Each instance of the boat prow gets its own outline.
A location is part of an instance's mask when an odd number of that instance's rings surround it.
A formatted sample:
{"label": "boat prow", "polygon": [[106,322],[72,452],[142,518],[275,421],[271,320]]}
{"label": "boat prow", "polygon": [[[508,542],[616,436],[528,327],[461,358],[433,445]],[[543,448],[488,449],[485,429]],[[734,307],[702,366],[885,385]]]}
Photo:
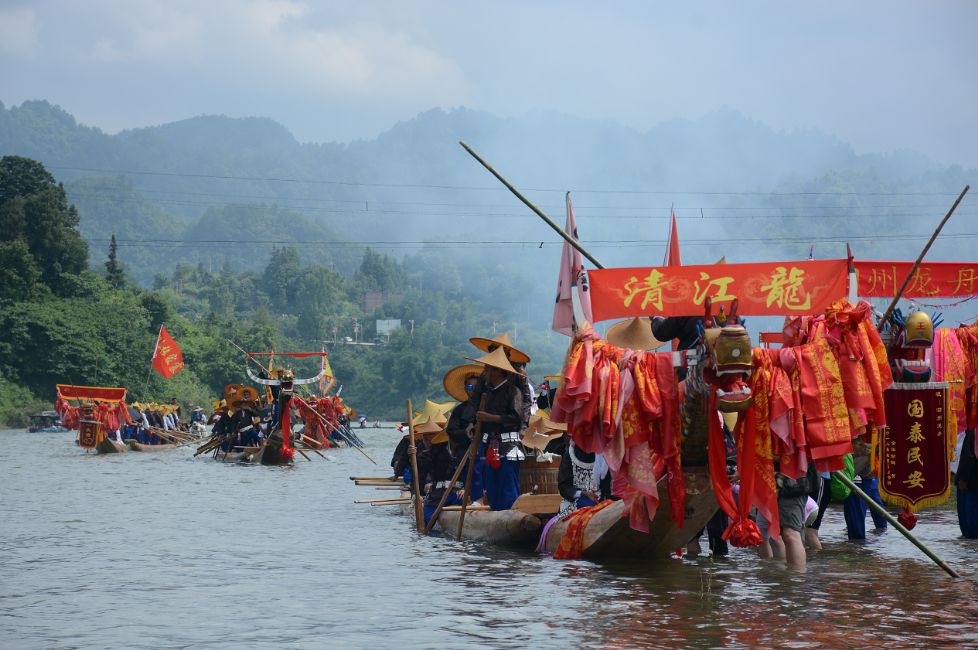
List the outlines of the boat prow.
{"label": "boat prow", "polygon": [[96,445],[95,449],[98,454],[106,454],[123,453],[129,449],[126,444],[118,442],[108,437],[105,437]]}
{"label": "boat prow", "polygon": [[[705,468],[688,468],[684,471],[686,486],[685,518],[681,529],[672,521],[668,493],[663,479],[659,484],[660,503],[648,533],[631,529],[624,501],[619,501],[595,513],[585,529],[582,558],[589,560],[653,560],[666,557],[688,543],[706,524],[718,509],[709,475]],[[553,524],[548,531],[544,546],[546,552],[553,554],[568,528],[568,521],[558,521]]]}

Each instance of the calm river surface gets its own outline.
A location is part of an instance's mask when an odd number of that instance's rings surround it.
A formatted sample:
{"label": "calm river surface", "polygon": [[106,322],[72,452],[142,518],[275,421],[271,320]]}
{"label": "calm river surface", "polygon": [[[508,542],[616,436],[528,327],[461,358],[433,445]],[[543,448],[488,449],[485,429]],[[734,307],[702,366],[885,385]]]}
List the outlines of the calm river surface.
{"label": "calm river surface", "polygon": [[978,646],[978,540],[962,540],[952,510],[926,511],[914,532],[967,578],[951,580],[892,529],[861,544],[847,543],[842,513],[833,505],[821,528],[826,550],[811,556],[807,574],[791,573],[738,548],[726,559],[671,560],[651,569],[560,561],[475,544],[415,536],[412,521],[393,508],[353,505],[354,499],[385,497],[392,494],[352,485],[350,475],[388,475],[390,454],[399,435],[389,428],[358,431],[380,466],[375,466],[352,448],[328,452],[328,460],[299,461],[292,467],[232,466],[193,456],[192,447],[155,454],[92,455],[74,446],[74,434],[0,433],[0,645],[4,648],[474,648],[757,647],[865,647]]}

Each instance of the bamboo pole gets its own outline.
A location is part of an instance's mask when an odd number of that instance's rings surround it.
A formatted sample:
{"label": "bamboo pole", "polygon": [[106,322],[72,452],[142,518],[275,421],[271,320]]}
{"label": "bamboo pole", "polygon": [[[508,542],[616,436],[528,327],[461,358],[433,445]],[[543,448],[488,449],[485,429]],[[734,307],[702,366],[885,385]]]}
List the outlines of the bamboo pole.
{"label": "bamboo pole", "polygon": [[454,490],[454,486],[460,475],[465,464],[470,458],[470,450],[466,450],[453,475],[449,484],[451,486],[446,488],[431,518],[425,527],[424,534],[428,534],[437,521],[443,508],[449,496]]}
{"label": "bamboo pole", "polygon": [[463,141],[458,142],[465,150],[491,173],[521,201],[544,221],[566,241],[570,244],[599,269],[606,268],[595,258],[575,239],[571,235],[567,233],[551,219],[541,210],[531,202],[522,194],[488,163],[483,159]]}
{"label": "bamboo pole", "polygon": [[970,185],[966,185],[942,220],[937,227],[919,255],[900,288],[882,317],[878,322],[878,327],[884,326],[913,277],[922,262],[924,257],[938,236],[944,226],[956,209],[970,188]]}
{"label": "bamboo pole", "polygon": [[412,500],[403,496],[399,498],[371,499],[364,499],[355,501],[356,504],[374,503],[408,503]]}
{"label": "bamboo pole", "polygon": [[[477,419],[473,434],[473,438],[468,451],[469,463],[463,494],[461,509],[461,513],[456,532],[456,539],[460,540],[467,506],[471,491],[471,487],[474,471],[474,466],[478,457],[478,446],[480,441],[481,435],[482,422]],[[483,411],[486,406],[488,395],[483,393],[478,410]]]}
{"label": "bamboo pole", "polygon": [[914,536],[894,517],[865,493],[847,476],[841,472],[834,472],[833,476],[841,481],[863,500],[873,511],[882,516],[905,537],[933,561],[952,577],[961,577],[951,568],[940,558]]}
{"label": "bamboo pole", "polygon": [[407,425],[409,428],[409,443],[408,452],[412,470],[412,481],[414,492],[414,506],[417,530],[423,533],[424,527],[423,511],[421,501],[421,496],[416,455],[415,433],[413,423],[413,412],[411,400],[407,399]]}

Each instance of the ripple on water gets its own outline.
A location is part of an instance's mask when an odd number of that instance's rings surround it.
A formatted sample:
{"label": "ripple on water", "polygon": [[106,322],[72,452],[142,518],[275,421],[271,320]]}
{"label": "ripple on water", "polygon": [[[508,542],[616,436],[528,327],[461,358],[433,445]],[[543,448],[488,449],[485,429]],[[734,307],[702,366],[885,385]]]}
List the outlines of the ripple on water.
{"label": "ripple on water", "polygon": [[[42,437],[2,431],[5,453],[0,462],[0,637],[10,647],[144,648],[421,647],[485,648],[568,647],[846,647],[856,645],[978,645],[978,598],[973,569],[978,541],[961,539],[952,511],[927,511],[914,532],[951,564],[969,573],[969,579],[950,580],[892,530],[858,545],[846,542],[841,510],[827,512],[822,531],[826,549],[812,557],[806,574],[789,573],[745,550],[733,549],[729,558],[672,559],[653,566],[560,562],[526,553],[415,535],[411,520],[390,508],[355,506],[353,500],[386,494],[353,486],[348,476],[386,474],[351,449],[330,451],[328,461],[299,462],[291,468],[236,466],[194,457],[192,447],[159,454],[87,455],[73,445],[72,433]],[[383,463],[398,438],[391,430],[367,430],[368,451]]]}

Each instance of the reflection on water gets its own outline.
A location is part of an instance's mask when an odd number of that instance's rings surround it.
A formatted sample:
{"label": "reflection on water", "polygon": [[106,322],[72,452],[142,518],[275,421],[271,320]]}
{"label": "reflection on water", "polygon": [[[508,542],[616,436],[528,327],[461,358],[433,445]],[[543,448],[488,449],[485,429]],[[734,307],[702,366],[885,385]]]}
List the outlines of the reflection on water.
{"label": "reflection on water", "polygon": [[[289,468],[233,466],[193,457],[191,448],[153,454],[87,455],[73,445],[73,434],[0,433],[6,454],[0,460],[0,644],[4,647],[228,647],[523,647],[766,646],[802,647],[978,645],[978,589],[974,580],[978,540],[961,540],[953,511],[926,511],[914,533],[967,577],[953,581],[892,530],[859,544],[847,543],[841,510],[829,510],[822,527],[825,550],[811,557],[807,574],[790,573],[743,550],[733,549],[730,558],[675,559],[647,567],[566,562],[465,542],[416,537],[411,521],[395,508],[354,505],[352,500],[389,494],[353,486],[348,476],[386,474],[352,450],[328,451],[328,461],[300,462]],[[399,435],[389,430],[369,430],[364,435],[370,453],[384,464]]]}

